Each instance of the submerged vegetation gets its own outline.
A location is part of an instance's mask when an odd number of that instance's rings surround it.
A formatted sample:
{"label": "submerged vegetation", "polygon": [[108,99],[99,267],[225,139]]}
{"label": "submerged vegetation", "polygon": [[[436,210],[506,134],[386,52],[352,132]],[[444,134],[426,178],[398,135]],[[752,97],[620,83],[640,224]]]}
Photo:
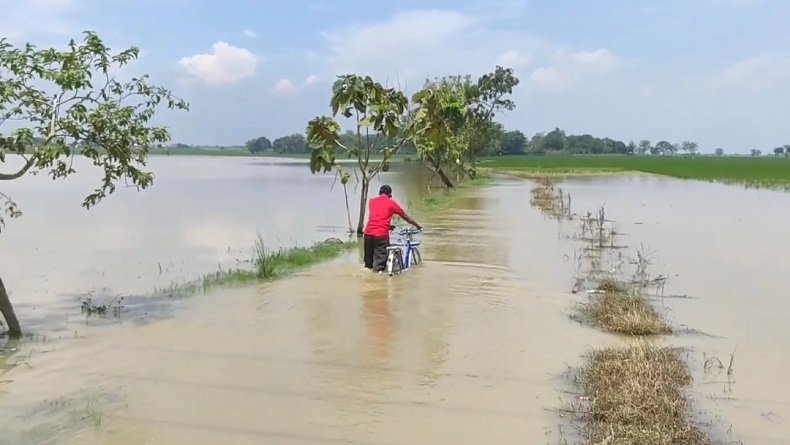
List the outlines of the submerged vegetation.
{"label": "submerged vegetation", "polygon": [[[651,287],[663,289],[664,277],[651,278],[647,270],[649,262],[644,250],[638,250],[635,260],[623,256],[623,248],[614,240],[620,235],[612,226],[602,206],[594,217],[591,211],[582,216],[570,213],[570,198],[551,180],[542,177],[533,191],[532,205],[552,216],[562,215],[580,222],[580,233],[572,238],[583,243],[582,253],[576,255],[577,267],[582,275],[576,278],[573,293],[587,290],[588,301],[579,304],[579,311],[571,317],[607,332],[631,337],[626,346],[609,348],[591,353],[577,374],[576,383],[581,393],[570,410],[583,425],[585,442],[594,445],[674,445],[711,444],[709,438],[690,422],[690,403],[685,394],[685,388],[692,382],[688,368],[673,348],[650,344],[646,337],[673,333],[671,327],[648,299]],[[617,276],[626,263],[636,266],[633,275],[625,278]]]}
{"label": "submerged vegetation", "polygon": [[255,246],[255,256],[250,261],[254,267],[246,269],[241,268],[222,270],[206,275],[195,281],[158,290],[156,294],[169,297],[186,296],[202,293],[216,287],[243,285],[258,282],[264,282],[282,278],[321,262],[333,259],[357,247],[357,242],[343,242],[337,239],[331,239],[306,247],[296,247],[271,251],[265,248],[262,236],[258,234]]}

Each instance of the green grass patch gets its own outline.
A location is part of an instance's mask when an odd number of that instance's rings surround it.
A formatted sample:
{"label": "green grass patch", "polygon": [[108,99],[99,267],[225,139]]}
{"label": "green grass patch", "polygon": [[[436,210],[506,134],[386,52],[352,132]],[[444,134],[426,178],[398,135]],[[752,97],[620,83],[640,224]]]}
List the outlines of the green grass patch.
{"label": "green grass patch", "polygon": [[259,234],[255,248],[255,257],[249,261],[255,267],[248,269],[241,268],[222,270],[206,275],[195,281],[158,290],[154,294],[168,297],[187,296],[204,293],[214,288],[223,287],[231,287],[271,281],[282,278],[321,262],[333,259],[358,247],[358,241],[342,242],[321,242],[309,247],[296,247],[271,251],[265,248],[262,238]]}
{"label": "green grass patch", "polygon": [[748,186],[785,189],[790,189],[790,158],[754,157],[725,157],[703,156],[690,157],[674,156],[576,155],[548,155],[544,156],[505,156],[494,158],[487,158],[481,161],[481,167],[497,172],[508,173],[525,176],[572,175],[585,174],[604,174],[636,172],[664,175],[679,178],[743,184]]}
{"label": "green grass patch", "polygon": [[475,188],[487,185],[490,181],[490,177],[483,174],[474,179],[468,179],[456,184],[452,189],[442,188],[434,189],[432,193],[410,207],[415,214],[420,214],[424,215],[446,208],[451,205],[456,198],[461,194]]}

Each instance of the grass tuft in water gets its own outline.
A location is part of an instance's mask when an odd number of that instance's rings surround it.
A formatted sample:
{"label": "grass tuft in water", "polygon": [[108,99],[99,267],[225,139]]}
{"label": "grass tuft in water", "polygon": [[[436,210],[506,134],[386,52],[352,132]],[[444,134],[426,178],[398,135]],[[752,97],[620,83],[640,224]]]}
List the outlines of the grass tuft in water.
{"label": "grass tuft in water", "polygon": [[684,363],[674,349],[639,343],[623,349],[605,349],[594,352],[585,368],[581,370],[578,381],[589,401],[588,408],[581,413],[587,418],[587,434],[589,443],[613,445],[700,445],[712,443],[708,437],[689,422],[687,417],[690,409],[689,403],[684,393],[684,386],[691,384],[691,377]]}
{"label": "grass tuft in water", "polygon": [[671,328],[667,322],[641,293],[629,291],[625,285],[613,279],[603,279],[599,284],[597,290],[590,295],[590,302],[580,305],[580,312],[583,317],[608,332],[636,336],[662,335],[672,333]]}
{"label": "grass tuft in water", "polygon": [[255,256],[252,261],[254,269],[238,269],[219,270],[213,273],[205,275],[196,281],[179,285],[175,284],[165,289],[159,289],[156,294],[168,297],[180,297],[203,293],[213,288],[220,287],[239,286],[253,283],[270,281],[284,277],[309,266],[332,259],[356,247],[356,242],[343,242],[337,239],[331,239],[323,242],[317,243],[310,247],[297,247],[285,249],[279,249],[273,252],[266,249],[262,236],[258,233],[255,245]]}
{"label": "grass tuft in water", "polygon": [[451,205],[458,196],[459,193],[478,187],[486,185],[490,182],[490,176],[480,174],[474,179],[467,179],[458,183],[453,189],[438,189],[428,196],[423,198],[417,203],[412,203],[409,207],[415,211],[423,214],[430,213],[443,209]]}

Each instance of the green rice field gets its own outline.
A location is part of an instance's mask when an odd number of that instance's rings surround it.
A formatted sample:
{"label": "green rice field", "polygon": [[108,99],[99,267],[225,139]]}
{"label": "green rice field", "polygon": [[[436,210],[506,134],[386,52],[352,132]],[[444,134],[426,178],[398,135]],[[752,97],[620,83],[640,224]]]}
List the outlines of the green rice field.
{"label": "green rice field", "polygon": [[790,189],[790,158],[754,157],[721,157],[707,156],[685,157],[594,155],[548,155],[546,156],[505,156],[485,159],[480,162],[480,166],[497,171],[527,176],[583,174],[602,174],[628,172],[639,172],[663,175],[686,179],[694,179],[721,182],[729,182],[758,187],[770,187]]}

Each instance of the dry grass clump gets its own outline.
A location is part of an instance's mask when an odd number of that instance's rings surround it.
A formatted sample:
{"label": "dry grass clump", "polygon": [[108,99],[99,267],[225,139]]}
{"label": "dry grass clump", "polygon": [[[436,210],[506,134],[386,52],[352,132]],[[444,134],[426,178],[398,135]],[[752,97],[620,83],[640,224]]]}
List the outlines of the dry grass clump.
{"label": "dry grass clump", "polygon": [[544,214],[555,217],[562,218],[571,218],[571,200],[570,195],[564,193],[562,189],[555,189],[554,185],[551,181],[544,178],[537,181],[539,185],[531,190],[532,194],[531,204],[541,210]]}
{"label": "dry grass clump", "polygon": [[624,294],[628,293],[628,288],[623,284],[612,278],[604,278],[598,283],[597,290],[601,291],[610,292],[622,293]]}
{"label": "dry grass clump", "polygon": [[704,445],[712,443],[708,437],[688,421],[689,403],[684,394],[684,387],[692,382],[686,366],[674,350],[667,347],[639,344],[623,349],[605,349],[593,353],[588,363],[579,376],[579,381],[589,399],[587,431],[589,443],[613,445]]}
{"label": "dry grass clump", "polygon": [[666,321],[650,303],[638,293],[630,292],[626,285],[610,278],[604,278],[598,283],[597,292],[592,294],[590,302],[581,305],[581,312],[585,318],[609,332],[627,335],[641,336],[669,334],[673,331]]}
{"label": "dry grass clump", "polygon": [[605,330],[609,332],[628,335],[640,336],[670,334],[672,329],[663,318],[647,300],[640,296],[614,291],[604,291],[600,293],[593,294],[589,303],[582,305],[582,311],[586,317]]}

